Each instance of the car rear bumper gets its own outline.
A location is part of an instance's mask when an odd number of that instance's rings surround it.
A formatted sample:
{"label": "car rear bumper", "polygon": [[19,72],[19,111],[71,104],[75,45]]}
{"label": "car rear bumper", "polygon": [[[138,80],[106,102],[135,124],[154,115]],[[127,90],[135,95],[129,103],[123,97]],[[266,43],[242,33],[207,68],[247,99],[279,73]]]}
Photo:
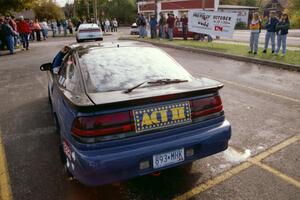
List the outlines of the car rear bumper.
{"label": "car rear bumper", "polygon": [[[205,128],[191,130],[179,135],[174,135],[162,138],[157,138],[153,140],[143,141],[138,144],[124,146],[120,152],[120,147],[110,148],[100,150],[80,151],[73,146],[70,147],[74,155],[68,161],[69,170],[77,180],[86,185],[93,186],[106,184],[131,178],[159,171],[176,166],[191,162],[198,159],[220,152],[227,149],[229,140],[231,136],[231,127],[228,121],[226,120]],[[194,149],[194,155],[188,157],[185,154],[185,161],[157,169],[153,169],[153,155],[175,150],[183,147],[186,153],[187,149]],[[143,161],[149,161],[150,167],[146,169],[140,170],[140,163]]]}

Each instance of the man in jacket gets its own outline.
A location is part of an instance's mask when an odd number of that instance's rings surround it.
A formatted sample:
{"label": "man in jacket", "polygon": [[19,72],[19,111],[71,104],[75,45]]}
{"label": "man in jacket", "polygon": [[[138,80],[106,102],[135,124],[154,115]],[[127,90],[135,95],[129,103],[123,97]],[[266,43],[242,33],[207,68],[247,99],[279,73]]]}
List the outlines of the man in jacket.
{"label": "man in jacket", "polygon": [[276,16],[276,15],[275,11],[272,11],[271,10],[269,19],[265,27],[266,27],[267,31],[265,37],[265,43],[263,53],[266,53],[268,48],[269,41],[271,38],[272,52],[273,54],[275,51],[275,38],[276,26],[279,21]]}
{"label": "man in jacket", "polygon": [[169,14],[168,17],[167,21],[168,27],[168,32],[169,40],[172,41],[173,39],[173,31],[175,20],[174,16],[173,14]]}
{"label": "man in jacket", "polygon": [[166,23],[166,18],[165,18],[163,13],[161,12],[160,12],[159,16],[160,14],[159,25],[159,36],[161,39],[165,38],[165,34],[164,27]]}
{"label": "man in jacket", "polygon": [[187,19],[186,14],[184,14],[180,21],[181,21],[182,25],[182,29],[183,39],[186,40],[187,40],[188,26],[188,17]]}
{"label": "man in jacket", "polygon": [[23,47],[24,49],[29,50],[29,35],[31,32],[29,25],[26,21],[25,21],[23,16],[20,16],[19,18],[20,20],[18,24],[17,23],[19,33],[22,41]]}
{"label": "man in jacket", "polygon": [[157,34],[157,30],[156,29],[157,25],[157,21],[155,16],[153,15],[152,14],[149,24],[150,24],[151,32],[151,39],[152,39],[156,38]]}
{"label": "man in jacket", "polygon": [[14,36],[18,35],[17,34],[12,28],[9,24],[9,22],[10,18],[6,17],[4,21],[4,23],[3,23],[1,28],[5,36],[7,44],[7,47],[10,53],[10,54],[14,54]]}

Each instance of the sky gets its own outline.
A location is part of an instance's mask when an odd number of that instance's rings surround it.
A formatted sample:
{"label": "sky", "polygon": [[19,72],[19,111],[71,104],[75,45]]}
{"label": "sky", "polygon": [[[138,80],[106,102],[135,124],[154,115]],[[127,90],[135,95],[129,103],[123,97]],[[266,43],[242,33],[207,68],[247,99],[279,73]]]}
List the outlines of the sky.
{"label": "sky", "polygon": [[63,6],[66,4],[64,3],[70,2],[68,3],[73,3],[73,0],[56,0],[56,2],[59,6]]}

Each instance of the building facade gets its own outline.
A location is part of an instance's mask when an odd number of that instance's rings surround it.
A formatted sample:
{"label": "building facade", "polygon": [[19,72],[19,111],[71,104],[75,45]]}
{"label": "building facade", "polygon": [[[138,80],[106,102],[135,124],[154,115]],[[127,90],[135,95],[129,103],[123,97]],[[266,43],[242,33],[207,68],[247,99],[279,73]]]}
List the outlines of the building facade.
{"label": "building facade", "polygon": [[157,9],[157,13],[161,12],[165,14],[168,13],[172,13],[177,17],[179,18],[189,10],[196,9],[194,10],[202,9],[206,10],[217,11],[218,9],[219,4],[219,0],[158,0],[156,4],[154,0],[146,0],[144,1],[140,1],[137,3],[138,11],[139,13],[143,13],[146,18],[149,18],[150,16],[155,14],[155,10]]}

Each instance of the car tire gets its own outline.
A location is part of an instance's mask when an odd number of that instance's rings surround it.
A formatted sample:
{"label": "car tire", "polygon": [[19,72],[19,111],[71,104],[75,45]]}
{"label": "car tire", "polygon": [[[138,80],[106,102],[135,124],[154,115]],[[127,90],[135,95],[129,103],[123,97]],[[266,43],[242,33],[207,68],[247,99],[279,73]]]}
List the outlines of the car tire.
{"label": "car tire", "polygon": [[200,40],[200,34],[196,33],[194,33],[193,36],[193,40],[198,40],[196,41]]}
{"label": "car tire", "polygon": [[51,106],[52,108],[52,100],[51,99],[49,87],[48,88],[48,99],[49,103]]}
{"label": "car tire", "polygon": [[83,40],[76,38],[77,43],[79,43],[83,42]]}
{"label": "car tire", "polygon": [[96,41],[103,41],[103,38],[97,38]]}

